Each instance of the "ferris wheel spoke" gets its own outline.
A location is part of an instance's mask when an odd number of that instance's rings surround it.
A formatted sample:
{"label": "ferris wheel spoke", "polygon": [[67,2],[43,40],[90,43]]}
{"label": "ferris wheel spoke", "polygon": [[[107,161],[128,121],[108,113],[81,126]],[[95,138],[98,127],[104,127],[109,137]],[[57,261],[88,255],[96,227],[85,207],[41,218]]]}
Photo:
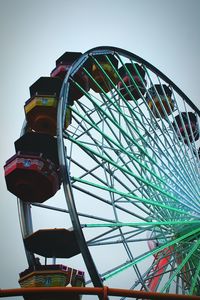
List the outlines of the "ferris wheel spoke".
{"label": "ferris wheel spoke", "polygon": [[200,224],[200,222],[199,220],[193,221],[195,220],[188,220],[186,221],[183,220],[179,221],[173,221],[155,222],[142,222],[144,223],[139,222],[125,223],[120,222],[112,223],[107,223],[101,224],[103,223],[96,224],[98,223],[92,224],[85,224],[84,227],[92,228],[97,227],[112,227],[110,228],[117,227],[134,227],[138,228],[143,227],[149,227],[146,229],[152,229],[152,227],[174,225],[196,225]]}
{"label": "ferris wheel spoke", "polygon": [[[104,281],[108,280],[106,278],[109,273],[114,272],[118,269],[121,268],[123,268],[126,264],[128,262],[125,262],[121,264],[116,266],[116,267],[110,269],[105,272],[102,272],[101,275],[102,280]],[[138,285],[142,283],[142,286],[144,281],[142,276],[141,275],[142,280],[140,279],[138,279],[137,284]],[[144,287],[146,287],[145,285]]]}
{"label": "ferris wheel spoke", "polygon": [[[118,228],[114,227],[116,228],[107,229],[109,230],[105,231],[104,232],[94,236],[94,237],[91,238],[87,240],[87,244],[90,246],[97,246],[99,245],[99,241],[109,240],[110,239],[114,237],[119,236],[118,234],[115,234],[115,230],[116,232]],[[83,229],[84,228],[86,227],[85,224],[82,224]]]}
{"label": "ferris wheel spoke", "polygon": [[[63,213],[69,214],[69,211],[65,209],[53,206],[43,204],[35,203],[30,204],[34,207],[37,207],[50,210],[57,211]],[[93,219],[105,222],[117,222],[113,219],[114,220],[110,219],[104,218],[97,215],[92,215],[80,212],[77,212],[77,213],[79,217],[83,217],[89,219]]]}
{"label": "ferris wheel spoke", "polygon": [[[102,239],[102,241],[98,241],[94,243],[88,243],[88,246],[92,247],[95,246],[101,246],[114,245],[123,244],[125,242],[127,245],[132,244],[134,243],[136,246],[136,243],[147,242],[148,240],[149,239],[142,238],[126,239],[124,241],[122,240],[114,240],[112,241],[109,237],[106,241],[106,239]],[[144,230],[142,231],[141,232],[141,233],[146,231]],[[161,236],[158,236],[158,238],[161,238]],[[171,238],[169,235],[168,238]],[[123,233],[124,235],[127,233]],[[118,236],[120,236],[119,234]]]}

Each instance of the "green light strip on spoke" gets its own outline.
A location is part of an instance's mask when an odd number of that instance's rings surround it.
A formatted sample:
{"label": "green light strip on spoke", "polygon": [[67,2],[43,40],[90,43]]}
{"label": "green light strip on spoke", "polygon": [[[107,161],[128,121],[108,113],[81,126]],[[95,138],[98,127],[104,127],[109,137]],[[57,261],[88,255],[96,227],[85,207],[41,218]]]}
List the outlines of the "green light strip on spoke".
{"label": "green light strip on spoke", "polygon": [[[167,248],[176,244],[190,236],[194,235],[200,232],[200,228],[198,228],[186,234],[181,237],[177,238],[172,241],[165,244],[147,253],[141,257],[136,259],[135,260],[131,262],[126,264],[123,266],[112,272],[111,272],[103,277],[103,280],[106,280],[120,273],[133,266],[151,256]],[[198,241],[198,245],[200,242],[200,241]],[[194,252],[193,250],[192,254]]]}
{"label": "green light strip on spoke", "polygon": [[200,244],[200,240],[198,240],[193,246],[189,253],[187,255],[183,260],[181,264],[176,268],[176,270],[162,289],[161,292],[163,292],[169,287],[170,287],[171,284],[176,275],[177,275],[188,261],[194,252],[196,251]]}
{"label": "green light strip on spoke", "polygon": [[129,193],[121,192],[113,188],[108,187],[106,186],[102,186],[95,183],[90,182],[80,178],[74,177],[72,177],[72,180],[86,184],[103,190],[117,194],[126,198],[130,198],[138,201],[150,204],[154,206],[162,207],[162,208],[174,211],[179,213],[182,214],[190,215],[190,213],[183,210],[178,209],[170,206],[169,205],[165,205],[157,201],[155,201],[148,199],[142,198],[138,196],[133,195]]}
{"label": "green light strip on spoke", "polygon": [[153,226],[171,225],[191,225],[200,224],[200,221],[198,220],[194,220],[190,221],[172,221],[154,222],[138,222],[124,223],[120,222],[114,223],[105,223],[91,224],[87,224],[81,225],[84,227],[90,228],[101,227],[138,227],[144,227],[148,226],[155,227]]}

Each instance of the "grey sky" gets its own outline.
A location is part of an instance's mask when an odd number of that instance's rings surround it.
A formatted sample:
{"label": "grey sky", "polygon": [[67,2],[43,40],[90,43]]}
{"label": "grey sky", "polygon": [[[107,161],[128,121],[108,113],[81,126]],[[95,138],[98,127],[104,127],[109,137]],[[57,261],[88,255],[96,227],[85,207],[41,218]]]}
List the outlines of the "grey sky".
{"label": "grey sky", "polygon": [[55,60],[66,51],[79,51],[84,52],[96,46],[107,45],[123,48],[140,56],[154,65],[164,73],[179,86],[200,109],[199,90],[200,81],[199,76],[200,62],[199,58],[200,48],[200,0],[155,0],[147,1],[125,0],[121,1],[111,0],[103,0],[99,1],[91,0],[59,0],[55,1],[39,0],[0,0],[0,35],[1,43],[0,68],[1,116],[0,120],[2,132],[0,147],[0,161],[1,165],[0,182],[1,193],[0,202],[0,218],[1,222],[0,233],[0,264],[1,268],[0,279],[0,288],[6,288],[17,287],[18,273],[26,269],[26,261],[19,227],[16,198],[6,190],[4,178],[3,166],[8,158],[14,154],[14,141],[19,137],[24,117],[23,107],[25,102],[29,97],[29,86],[41,76],[48,76],[55,65]]}

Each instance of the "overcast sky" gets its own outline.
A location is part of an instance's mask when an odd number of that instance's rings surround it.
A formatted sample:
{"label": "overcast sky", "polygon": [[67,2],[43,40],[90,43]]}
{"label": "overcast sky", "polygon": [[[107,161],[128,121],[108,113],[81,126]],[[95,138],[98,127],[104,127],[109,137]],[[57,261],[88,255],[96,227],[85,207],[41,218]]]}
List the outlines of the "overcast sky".
{"label": "overcast sky", "polygon": [[7,192],[5,184],[3,166],[6,160],[14,154],[14,141],[19,137],[24,117],[23,105],[29,97],[29,86],[41,76],[48,76],[55,65],[55,60],[66,51],[76,51],[84,52],[96,46],[114,46],[123,48],[142,57],[158,68],[180,87],[193,102],[200,108],[199,92],[200,80],[199,74],[200,66],[199,54],[200,50],[200,0],[194,0],[120,0],[79,0],[59,0],[53,1],[49,0],[0,0],[0,45],[1,49],[0,60],[0,91],[1,99],[0,120],[2,132],[0,146],[0,219],[1,223],[0,230],[0,288],[18,287],[18,274],[27,267],[19,226],[16,199],[11,193]]}

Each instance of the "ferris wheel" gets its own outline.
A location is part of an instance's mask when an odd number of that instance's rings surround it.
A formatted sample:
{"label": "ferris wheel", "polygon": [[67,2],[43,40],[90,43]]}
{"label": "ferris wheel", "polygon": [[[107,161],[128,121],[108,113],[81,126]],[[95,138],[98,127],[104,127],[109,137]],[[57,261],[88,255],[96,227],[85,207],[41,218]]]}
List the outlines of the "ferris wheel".
{"label": "ferris wheel", "polygon": [[[19,197],[19,214],[24,244],[30,269],[48,270],[47,258],[53,258],[53,266],[63,263],[63,259],[70,261],[82,255],[85,274],[84,284],[98,286],[108,285],[131,289],[191,295],[200,295],[200,264],[199,260],[200,246],[199,157],[199,121],[200,111],[182,91],[168,78],[154,66],[138,56],[122,49],[111,47],[98,47],[83,53],[71,53],[67,52],[56,61],[56,66],[49,77],[42,77],[29,88],[31,97],[24,105],[26,120],[21,137],[15,142],[16,154],[4,165],[8,190]],[[83,272],[73,268],[68,283],[75,284],[74,278],[83,284]],[[49,224],[42,228],[43,221]],[[21,277],[27,276],[27,270]]]}

